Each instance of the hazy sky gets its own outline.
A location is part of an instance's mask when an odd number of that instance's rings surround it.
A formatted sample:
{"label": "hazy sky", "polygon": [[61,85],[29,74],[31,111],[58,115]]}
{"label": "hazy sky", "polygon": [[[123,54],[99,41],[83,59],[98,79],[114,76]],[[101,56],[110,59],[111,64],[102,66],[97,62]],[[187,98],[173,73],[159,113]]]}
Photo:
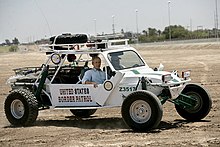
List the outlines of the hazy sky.
{"label": "hazy sky", "polygon": [[[112,28],[113,20],[114,18],[115,30],[116,32],[120,32],[120,30],[137,32],[136,17],[137,15],[138,31],[141,32],[149,27],[153,27],[162,31],[163,31],[165,27],[169,25],[168,16],[168,0],[0,0],[0,43],[5,42],[5,38],[11,40],[16,36],[20,42],[27,42],[59,34],[63,32],[95,34],[95,25],[96,27],[96,32],[100,34],[103,32],[106,33],[112,33]],[[180,25],[185,27],[190,26],[190,22],[191,22],[193,30],[197,29],[197,26],[210,29],[215,27],[214,21],[215,5],[215,0],[170,0],[170,12],[171,24]],[[218,15],[220,12],[220,0],[218,0]]]}

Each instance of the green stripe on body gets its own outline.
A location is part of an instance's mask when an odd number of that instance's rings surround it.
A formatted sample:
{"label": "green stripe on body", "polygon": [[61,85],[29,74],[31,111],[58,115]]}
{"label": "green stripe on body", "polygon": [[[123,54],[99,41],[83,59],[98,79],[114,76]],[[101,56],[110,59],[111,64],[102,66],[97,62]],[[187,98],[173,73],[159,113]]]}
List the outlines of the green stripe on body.
{"label": "green stripe on body", "polygon": [[135,74],[141,74],[136,70],[130,70]]}

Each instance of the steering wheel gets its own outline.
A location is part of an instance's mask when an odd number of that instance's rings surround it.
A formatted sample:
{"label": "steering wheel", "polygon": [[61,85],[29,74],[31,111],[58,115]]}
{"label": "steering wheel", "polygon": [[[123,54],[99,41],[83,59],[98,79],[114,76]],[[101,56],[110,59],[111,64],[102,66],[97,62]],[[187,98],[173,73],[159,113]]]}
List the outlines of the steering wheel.
{"label": "steering wheel", "polygon": [[135,64],[131,67],[139,67],[139,64]]}

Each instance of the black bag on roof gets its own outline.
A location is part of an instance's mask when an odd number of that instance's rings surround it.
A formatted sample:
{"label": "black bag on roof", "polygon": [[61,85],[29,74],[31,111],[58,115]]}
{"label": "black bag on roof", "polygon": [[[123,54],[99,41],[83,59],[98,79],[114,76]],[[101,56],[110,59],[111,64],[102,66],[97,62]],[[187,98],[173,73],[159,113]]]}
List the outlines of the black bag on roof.
{"label": "black bag on roof", "polygon": [[[87,35],[83,34],[61,34],[63,35],[55,36],[52,37],[48,40],[50,40],[50,44],[76,44],[85,43],[89,40],[88,39]],[[58,50],[65,50],[68,48],[66,47],[59,46],[50,47],[53,49]]]}
{"label": "black bag on roof", "polygon": [[[53,43],[56,44],[70,44],[81,43],[85,43],[89,40],[88,39],[87,35],[83,34],[61,34],[63,35],[55,36],[51,37],[50,39],[50,43],[53,44]],[[55,39],[55,43],[54,41]]]}

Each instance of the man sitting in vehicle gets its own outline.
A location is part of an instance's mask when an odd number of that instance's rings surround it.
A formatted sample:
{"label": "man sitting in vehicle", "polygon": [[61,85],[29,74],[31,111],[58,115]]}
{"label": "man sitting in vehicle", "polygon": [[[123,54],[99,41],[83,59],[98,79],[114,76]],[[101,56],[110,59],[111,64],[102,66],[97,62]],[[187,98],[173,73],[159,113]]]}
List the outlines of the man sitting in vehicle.
{"label": "man sitting in vehicle", "polygon": [[115,69],[116,70],[120,70],[124,68],[120,63],[120,60],[121,58],[115,55],[112,55],[111,58],[111,62],[113,66]]}
{"label": "man sitting in vehicle", "polygon": [[97,84],[101,84],[106,80],[106,76],[105,72],[100,69],[101,63],[101,59],[97,56],[96,56],[92,58],[92,62],[93,68],[85,72],[85,75],[83,76],[82,83],[85,84],[94,84],[94,87],[97,87]]}

